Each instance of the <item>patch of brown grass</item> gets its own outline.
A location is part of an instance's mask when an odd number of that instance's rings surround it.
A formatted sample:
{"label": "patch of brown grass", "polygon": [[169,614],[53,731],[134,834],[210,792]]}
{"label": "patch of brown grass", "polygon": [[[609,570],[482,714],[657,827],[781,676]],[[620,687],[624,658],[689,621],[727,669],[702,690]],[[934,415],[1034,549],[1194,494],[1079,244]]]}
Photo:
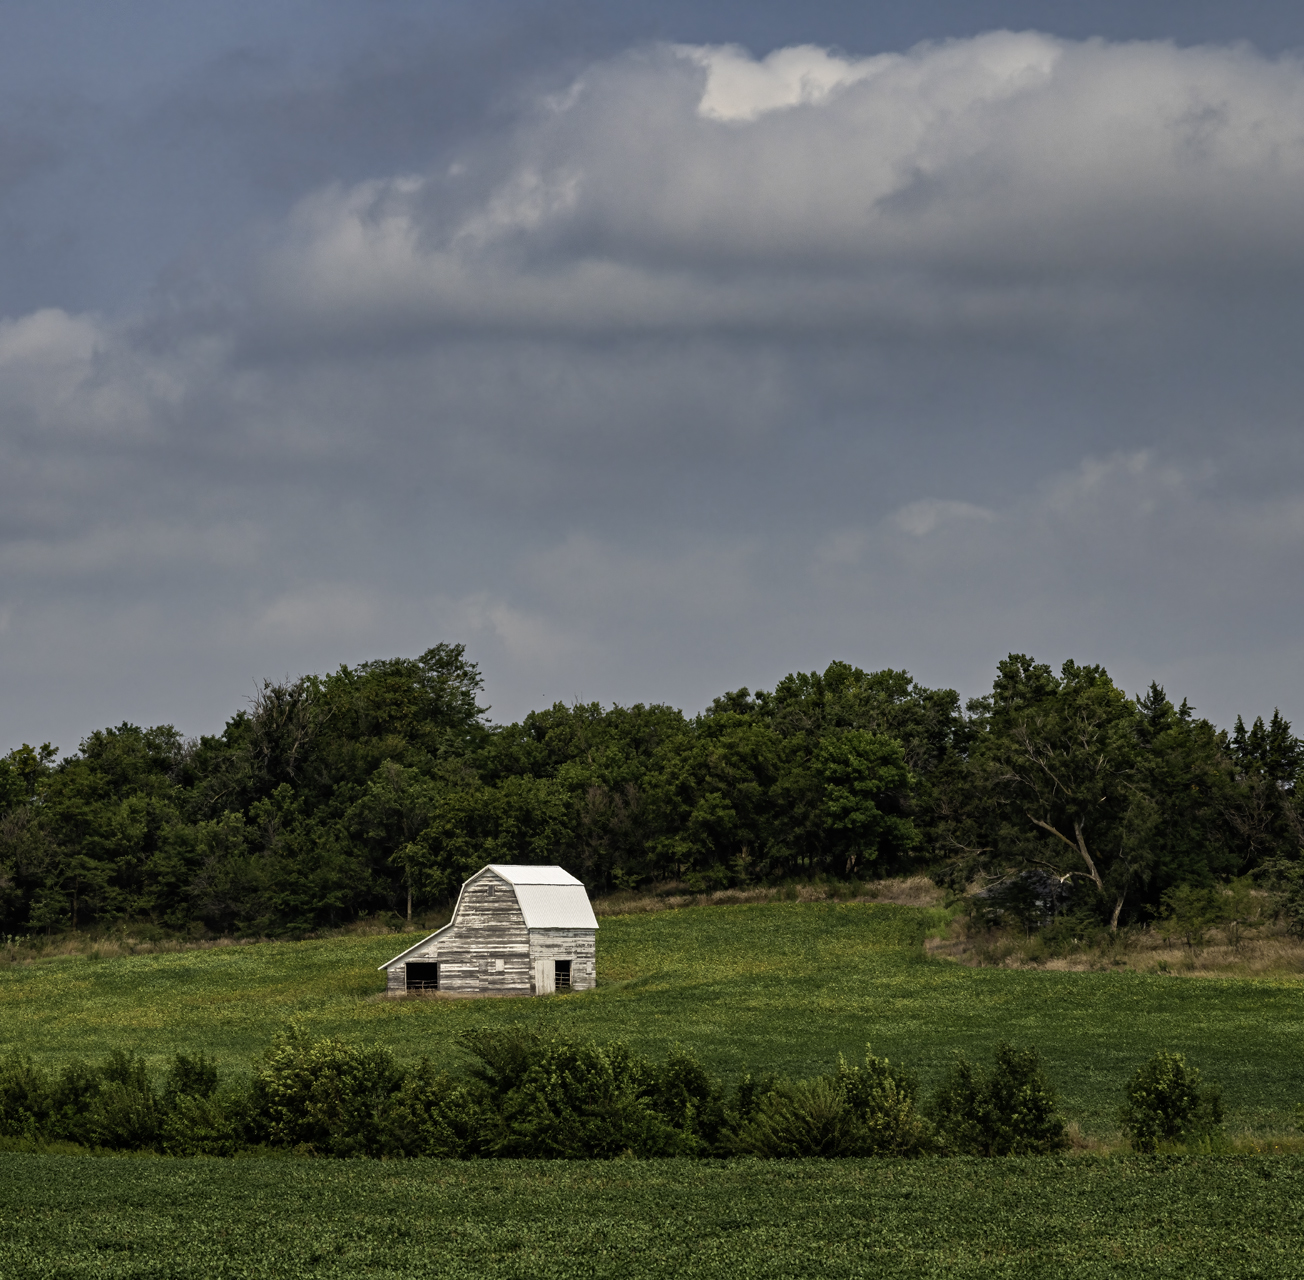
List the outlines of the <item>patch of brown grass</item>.
{"label": "patch of brown grass", "polygon": [[1150,925],[1126,927],[1112,936],[1102,929],[1083,937],[1050,944],[1037,932],[1029,936],[1016,929],[983,930],[964,917],[956,918],[947,937],[927,939],[925,946],[928,954],[974,967],[1031,968],[1059,971],[1096,971],[1119,970],[1198,977],[1300,978],[1304,973],[1304,940],[1290,935],[1282,922],[1266,921],[1252,937],[1242,937],[1238,943],[1219,930],[1210,930],[1204,945],[1189,948]]}
{"label": "patch of brown grass", "polygon": [[80,956],[98,960],[140,955],[167,953],[248,945],[264,940],[260,938],[237,938],[226,936],[202,938],[140,936],[127,931],[103,935],[71,933],[51,936],[7,936],[0,939],[0,965],[30,963],[36,960]]}
{"label": "patch of brown grass", "polygon": [[[1160,1151],[1167,1154],[1271,1155],[1294,1155],[1304,1153],[1304,1134],[1294,1133],[1251,1134],[1247,1133],[1219,1133],[1205,1143],[1179,1144],[1161,1144]],[[1077,1121],[1070,1121],[1066,1129],[1069,1155],[1105,1157],[1131,1154],[1133,1149],[1127,1136],[1118,1132],[1101,1136],[1083,1134]]]}
{"label": "patch of brown grass", "polygon": [[720,906],[787,901],[800,902],[842,901],[847,902],[880,902],[908,906],[928,907],[941,905],[945,894],[927,877],[916,876],[880,881],[833,882],[695,892],[680,884],[670,884],[651,890],[618,892],[595,899],[593,905],[596,916],[611,916],[647,913],[705,905]]}
{"label": "patch of brown grass", "polygon": [[[97,960],[142,955],[172,953],[257,944],[268,940],[285,941],[261,936],[236,937],[227,935],[199,936],[173,935],[147,927],[129,925],[117,929],[91,932],[71,932],[54,935],[0,935],[0,964],[23,964],[49,958],[84,957]],[[336,929],[318,930],[303,936],[310,939],[352,936],[374,936],[422,931],[433,932],[451,919],[451,908],[420,916],[410,924],[401,916],[380,914],[362,919]]]}

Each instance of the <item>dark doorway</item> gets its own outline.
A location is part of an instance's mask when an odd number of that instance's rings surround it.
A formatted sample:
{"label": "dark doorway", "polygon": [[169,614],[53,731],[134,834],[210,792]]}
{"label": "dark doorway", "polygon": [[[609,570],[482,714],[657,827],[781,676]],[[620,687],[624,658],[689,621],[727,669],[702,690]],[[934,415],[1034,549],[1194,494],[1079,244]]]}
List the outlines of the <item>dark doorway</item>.
{"label": "dark doorway", "polygon": [[439,989],[439,966],[437,962],[409,962],[406,966],[406,990],[411,991],[434,991]]}
{"label": "dark doorway", "polygon": [[571,990],[571,972],[572,960],[556,960],[555,965],[555,991]]}

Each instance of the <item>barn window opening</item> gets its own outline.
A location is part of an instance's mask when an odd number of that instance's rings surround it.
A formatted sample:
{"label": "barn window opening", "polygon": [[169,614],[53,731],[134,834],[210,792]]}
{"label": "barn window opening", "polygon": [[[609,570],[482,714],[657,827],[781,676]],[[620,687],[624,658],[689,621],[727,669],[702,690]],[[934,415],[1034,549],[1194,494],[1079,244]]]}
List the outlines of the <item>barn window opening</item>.
{"label": "barn window opening", "polygon": [[406,966],[406,989],[410,991],[435,991],[439,989],[439,964],[435,962],[409,962]]}
{"label": "barn window opening", "polygon": [[556,960],[555,965],[555,989],[559,991],[571,989],[571,972],[572,960]]}

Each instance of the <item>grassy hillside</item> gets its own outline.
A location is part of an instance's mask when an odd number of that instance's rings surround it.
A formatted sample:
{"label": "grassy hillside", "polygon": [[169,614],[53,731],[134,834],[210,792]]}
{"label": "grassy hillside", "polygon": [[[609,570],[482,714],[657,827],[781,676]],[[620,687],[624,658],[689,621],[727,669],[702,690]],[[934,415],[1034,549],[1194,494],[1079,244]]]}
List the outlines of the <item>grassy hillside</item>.
{"label": "grassy hillside", "polygon": [[829,1069],[840,1052],[858,1058],[867,1042],[932,1081],[955,1049],[982,1057],[1002,1038],[1041,1046],[1068,1113],[1088,1132],[1111,1133],[1122,1080],[1157,1047],[1179,1049],[1226,1089],[1232,1130],[1279,1131],[1292,1128],[1295,1103],[1304,1100],[1304,986],[1300,980],[1220,980],[1117,972],[1079,973],[974,969],[924,957],[921,940],[941,915],[923,910],[874,904],[770,903],[604,918],[599,935],[599,991],[546,999],[384,1000],[377,965],[414,939],[388,936],[260,945],[106,960],[70,957],[11,967],[0,974],[0,1042],[51,1064],[120,1047],[143,1053],[159,1065],[176,1049],[208,1051],[231,1070],[244,1070],[288,1017],[301,1016],[314,1033],[344,1034],[386,1044],[402,1057],[430,1056],[455,1065],[454,1032],[469,1026],[525,1022],[579,1035],[623,1039],[657,1055],[680,1042],[715,1070],[812,1074]]}

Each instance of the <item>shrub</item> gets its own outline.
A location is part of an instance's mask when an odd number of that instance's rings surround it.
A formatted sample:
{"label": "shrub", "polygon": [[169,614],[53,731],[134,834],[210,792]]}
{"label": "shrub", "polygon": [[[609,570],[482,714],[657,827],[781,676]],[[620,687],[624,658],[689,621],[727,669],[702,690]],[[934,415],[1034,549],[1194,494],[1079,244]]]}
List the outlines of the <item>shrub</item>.
{"label": "shrub", "polygon": [[206,1099],[211,1097],[217,1089],[219,1076],[216,1062],[201,1054],[193,1058],[178,1052],[174,1057],[163,1092],[164,1107],[170,1107],[180,1098]]}
{"label": "shrub", "polygon": [[159,1147],[166,1154],[176,1156],[232,1156],[246,1145],[247,1095],[235,1092],[220,1094],[215,1092],[207,1097],[179,1094],[165,1115],[160,1126]]}
{"label": "shrub", "polygon": [[35,1140],[47,1129],[53,1100],[48,1079],[27,1057],[12,1053],[0,1064],[0,1135]]}
{"label": "shrub", "polygon": [[1288,930],[1293,936],[1304,937],[1304,862],[1277,857],[1265,863],[1264,868],[1272,902],[1277,914],[1284,919]]}
{"label": "shrub", "polygon": [[88,1130],[88,1113],[102,1083],[100,1073],[86,1062],[74,1061],[65,1066],[51,1087],[51,1101],[46,1138],[60,1139],[90,1145],[93,1141]]}
{"label": "shrub", "polygon": [[144,1059],[114,1050],[99,1070],[101,1082],[86,1113],[86,1134],[92,1145],[118,1149],[143,1149],[152,1147],[158,1139],[162,1118],[160,1103],[151,1083]]}
{"label": "shrub", "polygon": [[400,1089],[403,1075],[388,1050],[333,1038],[310,1041],[300,1024],[294,1023],[268,1049],[256,1074],[251,1095],[254,1133],[273,1144],[297,1147],[305,1153],[341,1156],[381,1154],[385,1143],[385,1113],[390,1097]]}
{"label": "shrub", "polygon": [[428,1059],[424,1059],[404,1077],[400,1089],[390,1097],[384,1113],[384,1154],[396,1156],[421,1156],[465,1159],[485,1153],[484,1135],[489,1125],[487,1089],[479,1082],[458,1080],[446,1073],[436,1073]]}
{"label": "shrub", "polygon": [[1121,1120],[1135,1150],[1154,1153],[1160,1143],[1185,1143],[1212,1135],[1220,1129],[1223,1119],[1223,1106],[1220,1089],[1203,1085],[1198,1070],[1188,1068],[1182,1054],[1158,1052],[1140,1068],[1127,1086]]}
{"label": "shrub", "polygon": [[726,1123],[724,1099],[719,1089],[704,1068],[692,1056],[680,1049],[675,1049],[662,1067],[652,1070],[648,1090],[653,1109],[703,1153],[714,1149],[718,1144]]}
{"label": "shrub", "polygon": [[867,1045],[865,1062],[862,1067],[851,1068],[840,1058],[837,1082],[848,1105],[861,1125],[860,1155],[916,1155],[932,1150],[935,1143],[930,1126],[917,1110],[918,1085],[914,1077],[902,1069],[892,1067],[887,1058],[875,1058]]}
{"label": "shrub", "polygon": [[1224,906],[1220,891],[1187,884],[1181,884],[1168,889],[1162,895],[1162,914],[1159,922],[1161,932],[1165,939],[1180,938],[1192,953],[1202,948],[1206,940],[1207,931],[1222,919]]}
{"label": "shrub", "polygon": [[809,1080],[779,1083],[765,1090],[736,1129],[731,1145],[735,1152],[769,1158],[843,1157],[886,1155],[917,1155],[935,1149],[931,1128],[916,1108],[917,1085],[913,1077],[885,1059],[876,1058],[867,1050],[864,1066],[852,1068],[843,1059],[836,1074]]}
{"label": "shrub", "polygon": [[738,1154],[737,1137],[757,1113],[763,1100],[776,1089],[778,1082],[771,1076],[756,1078],[746,1072],[736,1085],[732,1095],[722,1106],[722,1124],[712,1153],[726,1157]]}
{"label": "shrub", "polygon": [[462,1041],[479,1058],[471,1073],[488,1091],[486,1155],[525,1158],[599,1158],[628,1154],[644,1157],[693,1154],[697,1145],[692,1135],[678,1129],[652,1106],[657,1073],[648,1061],[632,1053],[621,1041],[605,1045],[545,1038],[534,1033],[481,1031],[465,1033]]}
{"label": "shrub", "polygon": [[1064,1119],[1057,1113],[1057,1097],[1045,1078],[1039,1054],[1035,1049],[1019,1049],[1004,1043],[997,1047],[992,1072],[985,1076],[960,1057],[935,1094],[931,1106],[943,1148],[947,1153],[992,1156],[1044,1154],[1067,1147]]}
{"label": "shrub", "polygon": [[863,1127],[835,1078],[819,1077],[814,1079],[780,1083],[763,1097],[751,1118],[737,1133],[734,1143],[737,1152],[768,1158],[846,1157],[861,1154]]}

